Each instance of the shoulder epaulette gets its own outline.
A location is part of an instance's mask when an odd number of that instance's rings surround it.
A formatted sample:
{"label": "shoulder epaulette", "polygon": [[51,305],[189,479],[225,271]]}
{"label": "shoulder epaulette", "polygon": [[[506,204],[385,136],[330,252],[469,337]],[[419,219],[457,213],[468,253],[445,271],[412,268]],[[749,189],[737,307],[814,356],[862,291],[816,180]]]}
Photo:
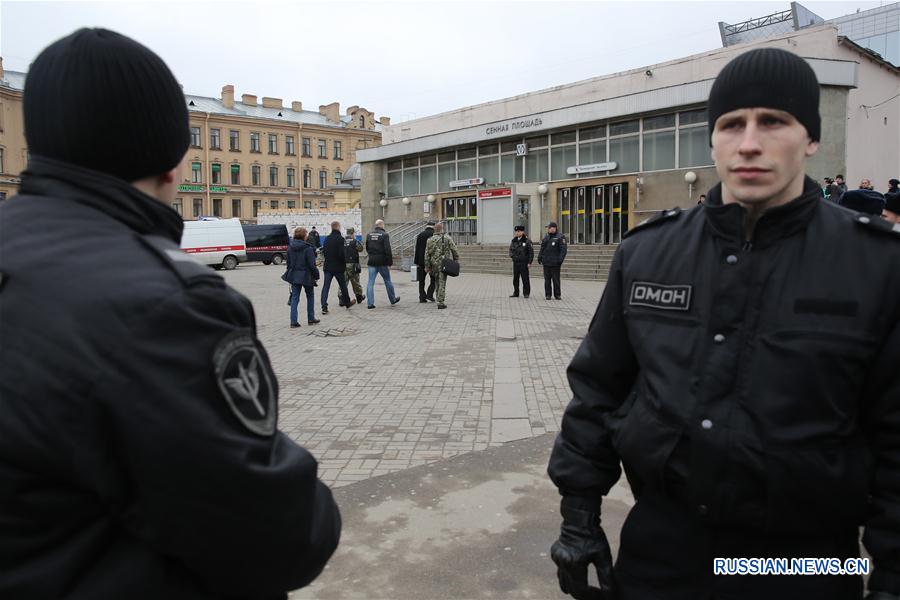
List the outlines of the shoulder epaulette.
{"label": "shoulder epaulette", "polygon": [[634,233],[646,230],[662,223],[671,222],[682,214],[682,209],[678,207],[661,211],[654,216],[647,219],[628,231],[622,237],[626,238]]}
{"label": "shoulder epaulette", "polygon": [[858,224],[871,231],[876,231],[889,234],[895,236],[900,240],[900,223],[892,223],[880,217],[873,215],[857,215],[854,220]]}
{"label": "shoulder epaulette", "polygon": [[225,281],[210,268],[197,262],[170,240],[160,236],[150,235],[138,236],[145,246],[162,259],[164,263],[173,270],[186,286],[204,280]]}

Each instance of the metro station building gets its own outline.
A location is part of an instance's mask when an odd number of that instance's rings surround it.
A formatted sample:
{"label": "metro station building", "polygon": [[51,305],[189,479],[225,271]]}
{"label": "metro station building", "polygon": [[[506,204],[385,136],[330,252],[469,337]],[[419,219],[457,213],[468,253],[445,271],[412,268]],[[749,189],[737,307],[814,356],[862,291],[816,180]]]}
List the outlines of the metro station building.
{"label": "metro station building", "polygon": [[808,163],[808,174],[817,180],[842,173],[852,188],[864,177],[883,184],[900,173],[900,69],[846,37],[834,25],[825,23],[754,41],[732,45],[676,60],[595,78],[384,127],[381,146],[356,153],[362,168],[362,223],[367,230],[382,216],[389,226],[428,219],[444,220],[458,244],[508,244],[514,225],[523,224],[531,238],[540,238],[548,221],[555,221],[573,244],[615,244],[623,234],[654,212],[676,206],[691,207],[718,179],[710,157],[706,103],[711,86],[720,69],[735,56],[757,47],[781,47],[807,59],[821,84],[822,137],[818,153]]}

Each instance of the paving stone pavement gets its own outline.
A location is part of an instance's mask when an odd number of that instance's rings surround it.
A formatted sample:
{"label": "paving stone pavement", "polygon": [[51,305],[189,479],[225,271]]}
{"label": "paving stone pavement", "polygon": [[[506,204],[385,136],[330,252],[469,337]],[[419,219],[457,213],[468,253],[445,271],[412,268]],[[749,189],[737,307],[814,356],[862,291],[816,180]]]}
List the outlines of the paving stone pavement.
{"label": "paving stone pavement", "polygon": [[[228,283],[246,295],[255,307],[259,336],[268,351],[280,384],[279,427],[311,452],[319,461],[322,480],[336,487],[512,441],[556,431],[570,395],[564,372],[586,329],[602,293],[603,282],[563,281],[563,299],[546,301],[541,293],[542,278],[532,278],[535,294],[529,299],[511,297],[511,276],[464,274],[448,281],[447,310],[437,310],[435,303],[419,304],[417,286],[408,272],[392,271],[392,278],[401,302],[390,307],[381,278],[376,281],[376,310],[354,305],[350,310],[337,307],[337,286],[332,286],[329,315],[320,315],[320,286],[316,290],[318,325],[289,329],[288,288],[280,279],[281,267],[250,263],[223,274]],[[305,317],[305,297],[301,298],[300,316]]]}

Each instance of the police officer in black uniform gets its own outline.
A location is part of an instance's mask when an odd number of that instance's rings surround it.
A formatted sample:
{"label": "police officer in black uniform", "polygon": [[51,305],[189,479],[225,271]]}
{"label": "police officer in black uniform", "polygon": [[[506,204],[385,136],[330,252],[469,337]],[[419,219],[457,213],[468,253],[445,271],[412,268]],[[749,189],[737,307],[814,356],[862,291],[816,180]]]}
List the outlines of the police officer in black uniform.
{"label": "police officer in black uniform", "polygon": [[[721,182],[709,191],[705,205],[667,211],[629,233],[617,250],[605,292],[585,338],[567,370],[573,393],[550,459],[549,474],[562,493],[563,530],[551,550],[562,590],[577,598],[615,598],[622,600],[784,599],[857,600],[863,597],[863,579],[856,575],[715,575],[713,559],[821,557],[843,560],[859,556],[859,527],[865,527],[863,541],[874,560],[868,599],[900,599],[900,286],[900,236],[889,222],[821,201],[818,185],[804,174],[806,160],[816,152],[820,135],[819,84],[806,61],[782,49],[766,48],[741,54],[722,69],[712,87],[708,105],[712,154]],[[622,529],[615,568],[601,523],[601,501],[620,477],[620,461],[637,500]],[[602,590],[588,585],[587,568],[596,567]]]}
{"label": "police officer in black uniform", "polygon": [[544,282],[546,299],[550,300],[552,295],[556,300],[561,300],[560,276],[561,268],[567,252],[567,239],[557,231],[557,226],[556,222],[550,222],[547,227],[547,233],[542,240],[537,263],[543,265]]}
{"label": "police officer in black uniform", "polygon": [[519,297],[519,281],[521,279],[524,298],[529,298],[531,290],[529,272],[529,267],[533,261],[534,256],[533,245],[525,234],[525,227],[521,225],[514,226],[515,235],[511,241],[509,251],[509,255],[513,263],[513,280],[514,292],[510,297]]}
{"label": "police officer in black uniform", "polygon": [[24,96],[25,133],[31,155],[18,195],[0,207],[0,598],[157,599],[285,598],[287,591],[306,585],[319,574],[338,543],[341,518],[330,491],[318,480],[315,459],[277,429],[278,383],[256,333],[253,306],[212,270],[195,262],[178,248],[184,223],[171,206],[179,180],[179,165],[189,145],[188,114],[181,88],[161,58],[135,41],[106,29],[82,29],[46,48],[31,65]]}

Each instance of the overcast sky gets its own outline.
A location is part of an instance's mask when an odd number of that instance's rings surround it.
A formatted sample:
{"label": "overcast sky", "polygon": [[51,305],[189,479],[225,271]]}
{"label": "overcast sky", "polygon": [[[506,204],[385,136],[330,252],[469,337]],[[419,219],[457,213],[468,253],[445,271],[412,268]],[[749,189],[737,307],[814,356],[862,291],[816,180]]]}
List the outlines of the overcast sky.
{"label": "overcast sky", "polygon": [[[342,109],[356,104],[398,122],[587,78],[657,63],[721,47],[718,22],[735,23],[789,9],[791,2],[475,2],[342,2],[335,0],[327,2],[30,2],[3,0],[0,4],[0,53],[6,70],[24,71],[44,46],[80,27],[103,26],[131,36],[163,56],[188,94],[219,97],[222,85],[234,84],[237,97],[244,93],[302,101],[305,109],[317,110],[319,105],[339,101]],[[803,1],[804,6],[826,19],[887,4],[883,2],[839,2]]]}

